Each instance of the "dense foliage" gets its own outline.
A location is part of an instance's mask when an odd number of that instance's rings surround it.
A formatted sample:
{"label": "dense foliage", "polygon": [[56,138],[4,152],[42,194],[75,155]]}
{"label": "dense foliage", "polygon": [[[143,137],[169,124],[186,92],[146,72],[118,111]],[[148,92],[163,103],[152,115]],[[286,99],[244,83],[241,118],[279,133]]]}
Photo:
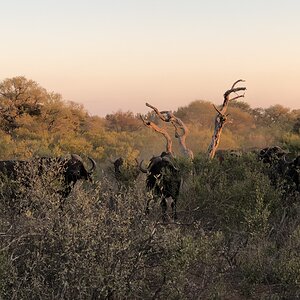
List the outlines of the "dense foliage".
{"label": "dense foliage", "polygon": [[[145,207],[149,194],[145,188],[145,174],[137,175],[133,160],[138,156],[147,159],[164,150],[164,140],[142,126],[139,118],[130,112],[116,112],[105,117],[91,116],[78,104],[63,101],[60,95],[48,92],[36,83],[23,77],[4,80],[0,85],[0,159],[23,158],[74,153],[94,157],[98,163],[98,172],[93,183],[85,182],[77,185],[62,207],[60,195],[53,192],[57,183],[51,179],[52,169],[41,177],[32,169],[33,185],[20,187],[19,182],[0,176],[0,299],[7,299],[295,299],[300,297],[300,193],[287,193],[283,181],[274,186],[270,181],[268,166],[259,161],[254,153],[226,157],[221,165],[218,160],[208,160],[205,154],[212,134],[215,112],[210,102],[196,101],[174,112],[192,130],[187,142],[196,155],[193,163],[178,157],[177,164],[183,178],[178,204],[178,222],[162,223],[159,203],[153,202],[149,215],[145,215]],[[277,144],[295,153],[299,153],[300,145],[299,123],[300,111],[288,109],[278,105],[265,109],[252,109],[244,102],[233,102],[229,108],[233,124],[227,124],[221,139],[221,148],[247,149]],[[127,158],[119,182],[114,176],[112,164],[107,159],[120,156]]]}

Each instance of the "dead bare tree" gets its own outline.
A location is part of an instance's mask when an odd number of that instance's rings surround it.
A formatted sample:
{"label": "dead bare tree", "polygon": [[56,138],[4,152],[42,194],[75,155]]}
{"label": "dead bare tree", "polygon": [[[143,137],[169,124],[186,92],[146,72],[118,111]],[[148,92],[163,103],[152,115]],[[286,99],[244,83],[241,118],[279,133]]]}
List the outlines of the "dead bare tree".
{"label": "dead bare tree", "polygon": [[[214,107],[217,112],[217,114],[215,118],[215,127],[211,142],[208,149],[208,156],[210,159],[214,158],[217,149],[220,142],[220,138],[222,130],[226,122],[228,122],[228,118],[229,114],[226,114],[227,109],[230,101],[235,100],[239,98],[244,97],[244,93],[242,94],[238,94],[238,92],[247,90],[246,89],[246,87],[236,87],[237,84],[245,81],[241,79],[234,82],[234,83],[231,88],[224,93],[224,100],[222,105],[220,109],[217,109],[214,105]],[[231,93],[235,93],[236,97],[230,98]]]}
{"label": "dead bare tree", "polygon": [[[171,111],[160,111],[155,107],[152,105],[146,102],[146,106],[152,108],[156,114],[161,120],[165,122],[170,123],[174,126],[175,130],[175,137],[178,139],[181,151],[184,156],[193,159],[193,153],[186,145],[186,138],[188,133],[188,129],[181,119],[177,118]],[[156,129],[152,126],[151,126],[155,131],[161,132]],[[145,124],[144,119],[143,121],[146,126],[151,127],[148,125]],[[172,146],[172,142],[171,140],[171,148]],[[169,144],[170,142],[170,141],[166,140],[168,141]]]}

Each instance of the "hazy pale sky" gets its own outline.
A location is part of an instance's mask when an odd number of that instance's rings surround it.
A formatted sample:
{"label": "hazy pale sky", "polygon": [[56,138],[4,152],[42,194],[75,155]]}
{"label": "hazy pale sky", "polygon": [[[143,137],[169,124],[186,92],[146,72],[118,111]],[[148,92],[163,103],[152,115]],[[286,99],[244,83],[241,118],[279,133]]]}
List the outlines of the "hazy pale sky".
{"label": "hazy pale sky", "polygon": [[146,100],[162,109],[176,109],[198,99],[207,100],[218,104],[222,103],[224,91],[230,87],[234,81],[241,78],[246,80],[247,93],[244,99],[253,107],[267,107],[274,104],[280,104],[292,108],[300,108],[300,32],[300,0],[121,0],[1,0],[0,5],[1,12],[0,23],[1,42],[0,53],[0,80],[17,76],[24,76],[37,82],[49,91],[60,93],[64,99],[82,103],[91,114],[104,115],[118,110],[140,112],[150,111],[145,106]]}

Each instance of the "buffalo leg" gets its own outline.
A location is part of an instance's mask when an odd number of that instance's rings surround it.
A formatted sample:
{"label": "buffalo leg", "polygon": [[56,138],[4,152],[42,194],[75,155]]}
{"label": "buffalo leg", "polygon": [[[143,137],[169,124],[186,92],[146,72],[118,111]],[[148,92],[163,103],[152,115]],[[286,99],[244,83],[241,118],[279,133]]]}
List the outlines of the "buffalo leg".
{"label": "buffalo leg", "polygon": [[167,202],[165,197],[164,196],[161,200],[161,203],[160,203],[162,210],[162,215],[163,221],[167,221]]}
{"label": "buffalo leg", "polygon": [[149,205],[151,201],[151,199],[148,199],[146,205],[145,214],[148,215],[149,213]]}
{"label": "buffalo leg", "polygon": [[177,200],[176,198],[174,199],[173,200],[171,204],[172,210],[173,219],[176,220],[177,220],[177,212],[176,208],[177,208],[176,206]]}
{"label": "buffalo leg", "polygon": [[148,215],[150,211],[150,204],[153,199],[152,197],[147,200],[146,205],[145,214]]}

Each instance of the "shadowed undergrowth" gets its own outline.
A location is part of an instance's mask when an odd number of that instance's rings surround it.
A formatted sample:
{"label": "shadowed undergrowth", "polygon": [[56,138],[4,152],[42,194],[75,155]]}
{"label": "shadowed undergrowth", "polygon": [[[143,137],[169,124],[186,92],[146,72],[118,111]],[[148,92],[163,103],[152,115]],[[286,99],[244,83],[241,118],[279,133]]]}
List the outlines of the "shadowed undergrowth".
{"label": "shadowed undergrowth", "polygon": [[[145,190],[145,176],[139,176],[133,185],[120,186],[110,175],[104,175],[92,184],[78,184],[61,208],[59,194],[53,193],[50,179],[46,189],[41,178],[35,177],[33,186],[25,187],[15,197],[9,192],[15,184],[2,178],[1,185],[0,262],[0,294],[2,299],[244,299],[299,298],[300,264],[299,250],[300,244],[300,233],[299,219],[300,209],[298,195],[288,196],[271,186],[263,166],[252,157],[229,158],[221,165],[216,161],[207,161],[202,155],[195,158],[195,170],[185,161],[178,162],[185,177],[178,203],[179,219],[177,223],[162,223],[159,202],[154,202],[149,215],[145,216],[145,206],[148,195]],[[16,212],[15,206],[23,207],[21,211]]]}

